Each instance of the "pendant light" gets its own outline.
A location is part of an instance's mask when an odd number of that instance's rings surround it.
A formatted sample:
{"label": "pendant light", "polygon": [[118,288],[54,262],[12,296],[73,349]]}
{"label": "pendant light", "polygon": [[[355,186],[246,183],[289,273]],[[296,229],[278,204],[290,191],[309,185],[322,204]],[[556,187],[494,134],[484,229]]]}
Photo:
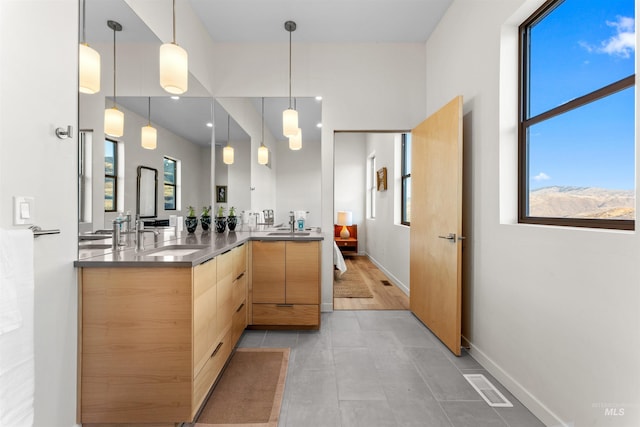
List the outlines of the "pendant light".
{"label": "pendant light", "polygon": [[157,145],[157,130],[151,126],[150,121],[150,97],[148,97],[148,125],[141,128],[141,146],[146,149],[152,150],[156,149]]}
{"label": "pendant light", "polygon": [[160,84],[163,89],[172,94],[180,95],[187,91],[188,87],[188,55],[185,49],[177,45],[175,36],[176,32],[175,17],[175,0],[173,0],[173,42],[161,45],[160,50],[159,62],[160,70]]}
{"label": "pendant light", "polygon": [[105,109],[104,130],[105,134],[114,137],[120,137],[123,135],[124,125],[124,116],[123,112],[119,111],[116,106],[116,32],[121,31],[122,27],[120,23],[110,20],[107,23],[108,27],[113,30],[114,38],[113,50],[114,54],[113,63],[113,78],[114,104],[113,108]]}
{"label": "pendant light", "polygon": [[100,56],[98,52],[89,46],[86,42],[86,33],[85,29],[86,15],[85,11],[86,9],[85,0],[83,0],[82,7],[82,41],[79,46],[79,92],[87,94],[94,94],[100,91]]}
{"label": "pendant light", "polygon": [[[302,140],[301,129],[299,126],[296,130],[296,134],[293,136],[289,137],[289,148],[292,150],[300,150],[302,147]],[[294,108],[297,109],[297,103],[295,97],[294,100]]]}
{"label": "pendant light", "polygon": [[260,165],[264,165],[268,164],[269,159],[269,155],[268,148],[264,144],[264,96],[262,99],[262,133],[261,142],[260,146],[258,150],[258,162]]}
{"label": "pendant light", "polygon": [[296,136],[298,125],[298,112],[292,108],[291,101],[291,65],[292,61],[291,56],[291,42],[292,32],[296,30],[297,27],[295,22],[291,21],[285,21],[284,27],[289,33],[289,108],[283,111],[283,132],[284,136],[289,137]]}
{"label": "pendant light", "polygon": [[223,162],[228,165],[230,165],[234,163],[234,151],[233,147],[230,146],[230,116],[228,113],[227,142],[227,146],[224,147],[223,152]]}

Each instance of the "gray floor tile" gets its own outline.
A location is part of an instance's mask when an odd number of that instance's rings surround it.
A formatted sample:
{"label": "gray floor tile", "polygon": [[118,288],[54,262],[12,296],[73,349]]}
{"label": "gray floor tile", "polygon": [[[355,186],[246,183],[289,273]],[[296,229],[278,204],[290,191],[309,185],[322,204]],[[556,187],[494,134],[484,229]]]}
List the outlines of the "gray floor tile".
{"label": "gray floor tile", "polygon": [[287,398],[291,404],[299,405],[316,404],[322,406],[337,406],[338,402],[338,394],[335,374],[333,370],[323,371],[313,370],[315,371],[302,371],[298,372],[292,378],[288,378],[287,387],[289,388],[285,392]]}
{"label": "gray floor tile", "polygon": [[378,378],[375,364],[366,348],[334,348],[334,357],[336,377],[338,388],[338,396],[339,400],[385,400],[386,397]]}
{"label": "gray floor tile", "polygon": [[442,401],[455,400],[481,400],[481,398],[473,388],[464,378],[461,373],[441,350],[429,348],[408,348],[407,350],[412,357],[412,359],[437,399]]}
{"label": "gray floor tile", "polygon": [[340,408],[342,427],[397,427],[398,425],[392,411],[387,402],[359,400],[361,401],[340,401]]}
{"label": "gray floor tile", "polygon": [[507,425],[493,408],[487,405],[485,401],[479,402],[456,402],[451,401],[447,402],[441,402],[442,407],[451,421],[454,427],[508,427]]}
{"label": "gray floor tile", "polygon": [[270,348],[295,348],[297,343],[298,333],[297,331],[276,331],[268,330],[262,343],[261,347]]}
{"label": "gray floor tile", "polygon": [[363,336],[366,343],[366,347],[371,351],[390,350],[400,347],[400,343],[396,338],[394,332],[390,331],[378,331],[375,330],[371,331],[362,331],[361,335]]}
{"label": "gray floor tile", "polygon": [[339,347],[365,347],[366,345],[364,337],[361,330],[332,330],[331,336],[332,338],[332,344],[334,348]]}
{"label": "gray floor tile", "polygon": [[[290,404],[286,414],[285,427],[341,427],[340,410],[337,404],[324,406],[316,404],[300,405],[296,405]],[[278,426],[282,426],[281,422]]]}
{"label": "gray floor tile", "polygon": [[[399,426],[406,427],[453,427],[448,417],[441,406],[440,403],[434,400],[428,400],[423,402],[412,400],[397,399],[389,403]],[[484,427],[477,424],[476,427]]]}
{"label": "gray floor tile", "polygon": [[266,335],[266,331],[262,330],[245,330],[242,335],[238,343],[237,347],[260,347]]}

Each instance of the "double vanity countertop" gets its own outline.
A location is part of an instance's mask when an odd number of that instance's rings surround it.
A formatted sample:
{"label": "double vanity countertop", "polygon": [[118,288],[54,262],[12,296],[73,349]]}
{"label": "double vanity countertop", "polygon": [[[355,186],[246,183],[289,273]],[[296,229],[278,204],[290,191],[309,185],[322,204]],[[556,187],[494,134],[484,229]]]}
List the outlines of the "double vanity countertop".
{"label": "double vanity countertop", "polygon": [[156,233],[144,232],[144,250],[136,251],[135,238],[134,234],[123,234],[123,245],[115,253],[107,242],[112,242],[109,234],[105,240],[80,240],[78,260],[74,262],[74,267],[100,267],[104,268],[121,267],[168,267],[191,267],[201,264],[250,240],[297,241],[315,241],[324,239],[322,233],[315,228],[292,233],[281,228],[260,226],[252,228],[248,227],[216,234],[215,230],[205,231],[198,230],[194,233],[178,232],[173,227],[161,228],[149,228],[145,230],[158,232]]}

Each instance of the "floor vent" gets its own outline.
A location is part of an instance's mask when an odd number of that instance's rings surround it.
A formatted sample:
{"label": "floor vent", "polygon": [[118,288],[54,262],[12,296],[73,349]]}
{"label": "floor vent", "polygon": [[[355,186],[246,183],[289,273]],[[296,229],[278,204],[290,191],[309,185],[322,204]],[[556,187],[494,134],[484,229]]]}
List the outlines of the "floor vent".
{"label": "floor vent", "polygon": [[496,407],[513,407],[512,403],[508,401],[502,393],[482,374],[464,374],[465,378],[471,385],[481,396],[485,400],[489,406]]}
{"label": "floor vent", "polygon": [[382,284],[385,286],[392,286],[392,284],[387,280],[381,280]]}

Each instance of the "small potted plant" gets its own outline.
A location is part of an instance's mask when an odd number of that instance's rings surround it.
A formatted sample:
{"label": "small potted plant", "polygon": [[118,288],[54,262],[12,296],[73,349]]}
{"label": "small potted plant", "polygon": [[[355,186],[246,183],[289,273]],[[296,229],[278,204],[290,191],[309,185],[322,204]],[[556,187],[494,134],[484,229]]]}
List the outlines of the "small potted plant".
{"label": "small potted plant", "polygon": [[226,219],[224,216],[224,206],[220,205],[218,208],[217,213],[215,220],[216,232],[221,233],[225,232],[226,226]]}
{"label": "small potted plant", "polygon": [[227,221],[228,227],[230,231],[234,231],[237,225],[237,217],[235,213],[235,207],[231,206],[229,210],[229,214],[227,218]]}
{"label": "small potted plant", "polygon": [[211,206],[204,206],[202,210],[201,219],[201,223],[203,231],[208,231],[210,227],[211,223],[211,218],[210,214]]}
{"label": "small potted plant", "polygon": [[194,208],[190,205],[188,208],[188,214],[186,218],[185,219],[185,225],[187,229],[188,233],[194,233],[197,227],[198,222],[198,218],[196,217]]}

